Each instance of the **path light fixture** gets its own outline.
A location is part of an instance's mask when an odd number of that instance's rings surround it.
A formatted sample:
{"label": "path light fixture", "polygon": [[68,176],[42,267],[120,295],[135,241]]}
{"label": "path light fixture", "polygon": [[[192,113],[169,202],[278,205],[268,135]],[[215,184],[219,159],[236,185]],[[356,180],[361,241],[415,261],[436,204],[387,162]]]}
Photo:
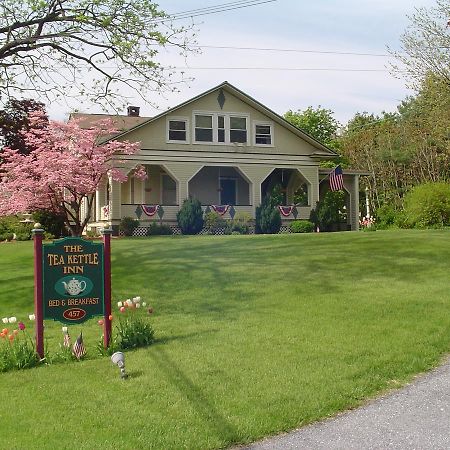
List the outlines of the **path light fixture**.
{"label": "path light fixture", "polygon": [[125,379],[128,378],[128,374],[125,371],[125,358],[123,353],[121,352],[116,352],[111,356],[111,360],[113,364],[117,365],[120,369],[121,375],[121,379]]}

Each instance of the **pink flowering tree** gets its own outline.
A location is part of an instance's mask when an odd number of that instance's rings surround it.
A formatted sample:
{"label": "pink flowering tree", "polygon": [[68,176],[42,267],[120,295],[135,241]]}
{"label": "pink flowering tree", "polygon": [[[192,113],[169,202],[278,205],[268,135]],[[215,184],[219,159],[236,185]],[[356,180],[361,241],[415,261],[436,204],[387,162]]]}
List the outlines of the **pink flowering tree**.
{"label": "pink flowering tree", "polygon": [[[30,129],[23,133],[25,142],[35,150],[26,156],[17,151],[6,148],[2,154],[4,161],[0,168],[0,215],[13,214],[40,209],[46,209],[62,215],[73,236],[81,236],[90,216],[95,192],[103,178],[108,175],[117,182],[126,182],[127,176],[115,166],[120,160],[120,155],[128,155],[136,153],[139,149],[139,143],[124,141],[106,140],[118,132],[108,120],[98,122],[88,129],[82,129],[77,121],[62,122],[54,121],[45,122],[45,115],[41,112],[30,113]],[[142,179],[146,177],[144,167],[138,166],[133,174]],[[81,207],[84,202],[86,206],[85,215],[81,215]]]}

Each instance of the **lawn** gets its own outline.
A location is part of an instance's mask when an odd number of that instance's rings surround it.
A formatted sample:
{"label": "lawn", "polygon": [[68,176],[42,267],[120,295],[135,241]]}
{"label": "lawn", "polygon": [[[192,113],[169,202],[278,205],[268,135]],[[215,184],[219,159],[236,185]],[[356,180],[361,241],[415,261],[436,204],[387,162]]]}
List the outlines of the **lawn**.
{"label": "lawn", "polygon": [[[156,309],[152,319],[159,341],[146,349],[126,353],[130,379],[121,382],[118,369],[107,358],[96,356],[95,346],[101,331],[94,320],[82,326],[90,358],[78,363],[59,364],[0,375],[0,440],[4,448],[19,449],[215,449],[249,441],[297,427],[358,405],[381,392],[409,382],[415,374],[433,368],[450,349],[450,232],[446,230],[414,231],[416,230],[367,233],[324,233],[307,235],[170,237],[113,240],[113,301],[139,295]],[[15,315],[24,320],[33,309],[32,243],[0,244],[0,317]],[[62,336],[60,323],[46,322],[46,333],[49,351],[55,351]],[[81,329],[73,327],[72,337]]]}

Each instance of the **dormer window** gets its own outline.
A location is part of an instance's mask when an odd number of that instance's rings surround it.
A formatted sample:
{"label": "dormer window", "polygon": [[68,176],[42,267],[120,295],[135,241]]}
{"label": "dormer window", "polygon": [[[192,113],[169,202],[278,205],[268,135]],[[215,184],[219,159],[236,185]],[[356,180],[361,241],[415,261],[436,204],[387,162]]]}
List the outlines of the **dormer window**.
{"label": "dormer window", "polygon": [[195,115],[195,141],[200,142],[213,142],[213,115]]}
{"label": "dormer window", "polygon": [[247,121],[246,117],[235,117],[231,116],[230,119],[230,142],[235,143],[233,142],[240,143],[247,143]]}

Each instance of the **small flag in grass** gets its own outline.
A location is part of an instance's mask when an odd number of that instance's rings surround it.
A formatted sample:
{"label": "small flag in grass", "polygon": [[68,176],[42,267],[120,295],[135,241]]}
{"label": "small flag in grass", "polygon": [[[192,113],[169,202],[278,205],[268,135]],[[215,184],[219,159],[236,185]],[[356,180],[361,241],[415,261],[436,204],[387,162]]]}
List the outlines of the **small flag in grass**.
{"label": "small flag in grass", "polygon": [[63,344],[64,347],[69,348],[70,348],[71,342],[69,333],[67,332],[68,333],[64,333]]}
{"label": "small flag in grass", "polygon": [[80,333],[79,337],[78,337],[73,346],[72,350],[74,355],[78,360],[82,358],[86,353],[86,349],[83,343],[82,333]]}

